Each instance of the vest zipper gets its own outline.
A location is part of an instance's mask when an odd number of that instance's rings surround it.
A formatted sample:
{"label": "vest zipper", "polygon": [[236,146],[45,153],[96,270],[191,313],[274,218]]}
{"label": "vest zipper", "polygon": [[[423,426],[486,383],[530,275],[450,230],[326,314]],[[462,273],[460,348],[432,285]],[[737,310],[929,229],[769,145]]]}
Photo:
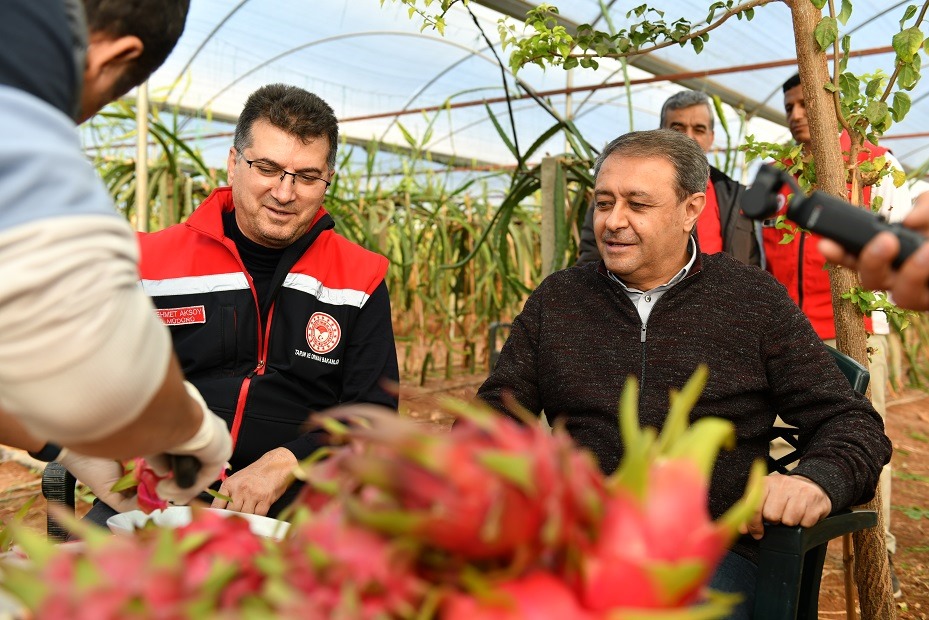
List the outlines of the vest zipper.
{"label": "vest zipper", "polygon": [[640,336],[641,348],[641,357],[642,363],[640,377],[640,396],[644,389],[646,370],[646,355],[647,323],[643,322],[641,326]]}
{"label": "vest zipper", "polygon": [[230,434],[231,434],[234,449],[236,445],[238,436],[244,417],[244,411],[250,385],[252,378],[257,375],[263,375],[266,369],[266,361],[268,357],[270,326],[271,326],[274,309],[273,302],[268,314],[267,322],[264,328],[264,333],[262,336],[260,317],[258,318],[259,330],[258,346],[259,352],[259,359],[257,365],[246,376],[241,385],[236,405],[236,409]]}

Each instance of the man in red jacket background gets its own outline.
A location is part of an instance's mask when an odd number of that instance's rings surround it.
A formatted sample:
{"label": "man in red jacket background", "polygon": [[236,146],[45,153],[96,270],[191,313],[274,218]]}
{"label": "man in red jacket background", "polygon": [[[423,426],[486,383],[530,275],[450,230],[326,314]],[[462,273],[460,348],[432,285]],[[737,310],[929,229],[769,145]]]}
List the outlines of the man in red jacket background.
{"label": "man in red jacket background", "polygon": [[[807,316],[819,336],[829,345],[835,346],[835,329],[829,273],[825,268],[827,261],[818,248],[819,236],[810,232],[790,231],[776,227],[776,216],[762,222],[762,237],[767,269],[787,288],[789,294]],[[887,357],[889,326],[884,312],[875,311],[866,323],[870,361],[872,403],[883,418],[886,414]],[[882,177],[876,185],[863,187],[864,204],[873,205],[880,201],[879,213],[892,222],[901,221],[912,208],[909,192],[906,186],[896,187],[890,174]],[[808,153],[811,139],[803,91],[799,76],[795,74],[783,84],[784,104],[790,131],[795,141]],[[883,500],[883,512],[886,528],[885,539],[889,554],[895,553],[896,541],[890,530],[890,466],[886,465],[883,470],[880,481]],[[891,168],[902,171],[902,166],[887,149],[867,143],[858,155],[858,162],[871,161],[883,157]],[[779,197],[780,207],[777,215],[785,214],[790,191],[786,186]],[[848,152],[850,147],[850,136],[843,130],[840,140],[843,151]],[[902,595],[891,562],[895,598]],[[784,238],[786,233],[794,236]]]}

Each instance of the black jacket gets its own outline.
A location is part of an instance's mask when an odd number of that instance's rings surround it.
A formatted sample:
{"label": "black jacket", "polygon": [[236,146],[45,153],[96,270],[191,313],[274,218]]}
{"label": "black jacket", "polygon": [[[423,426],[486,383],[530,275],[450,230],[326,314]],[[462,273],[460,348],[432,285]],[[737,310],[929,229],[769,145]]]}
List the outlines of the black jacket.
{"label": "black jacket", "polygon": [[[750,265],[761,266],[761,253],[752,221],[740,212],[740,201],[745,188],[722,172],[710,166],[710,181],[714,187],[718,204],[723,241],[723,250],[741,262]],[[599,261],[601,257],[599,253],[593,228],[593,219],[594,203],[592,202],[587,211],[584,224],[582,228],[577,265]]]}
{"label": "black jacket", "polygon": [[310,414],[347,402],[373,403],[397,409],[397,398],[384,388],[399,381],[388,294],[384,279],[389,261],[335,234],[333,220],[322,209],[307,234],[286,249],[272,283],[272,302],[265,321],[261,321],[255,290],[232,240],[225,236],[221,214],[233,208],[231,190],[227,187],[217,189],[185,222],[156,233],[140,235],[142,284],[169,329],[186,378],[196,386],[212,410],[228,422],[235,444],[231,461],[232,471],[243,469],[274,448],[285,447],[301,460],[329,441],[325,433],[304,428]]}

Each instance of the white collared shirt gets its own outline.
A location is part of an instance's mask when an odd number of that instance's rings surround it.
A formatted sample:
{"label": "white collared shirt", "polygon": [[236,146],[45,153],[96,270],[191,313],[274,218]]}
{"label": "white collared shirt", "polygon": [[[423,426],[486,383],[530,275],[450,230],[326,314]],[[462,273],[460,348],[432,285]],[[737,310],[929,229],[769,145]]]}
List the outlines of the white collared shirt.
{"label": "white collared shirt", "polygon": [[695,239],[691,236],[688,246],[690,258],[686,265],[666,283],[653,288],[647,291],[643,291],[629,287],[616,275],[608,271],[610,278],[619,283],[636,308],[644,327],[646,325],[652,309],[662,295],[684,278],[695,263],[697,255]]}

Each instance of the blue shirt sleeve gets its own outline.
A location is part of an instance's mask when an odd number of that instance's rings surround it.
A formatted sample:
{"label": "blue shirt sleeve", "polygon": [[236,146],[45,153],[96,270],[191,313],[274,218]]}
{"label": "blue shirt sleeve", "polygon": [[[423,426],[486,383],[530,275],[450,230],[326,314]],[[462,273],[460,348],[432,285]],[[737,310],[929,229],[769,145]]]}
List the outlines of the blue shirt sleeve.
{"label": "blue shirt sleeve", "polygon": [[72,120],[62,112],[45,102],[20,90],[0,85],[0,200],[0,234],[20,225],[49,217],[83,215],[117,215],[106,189],[82,152],[76,128]]}

